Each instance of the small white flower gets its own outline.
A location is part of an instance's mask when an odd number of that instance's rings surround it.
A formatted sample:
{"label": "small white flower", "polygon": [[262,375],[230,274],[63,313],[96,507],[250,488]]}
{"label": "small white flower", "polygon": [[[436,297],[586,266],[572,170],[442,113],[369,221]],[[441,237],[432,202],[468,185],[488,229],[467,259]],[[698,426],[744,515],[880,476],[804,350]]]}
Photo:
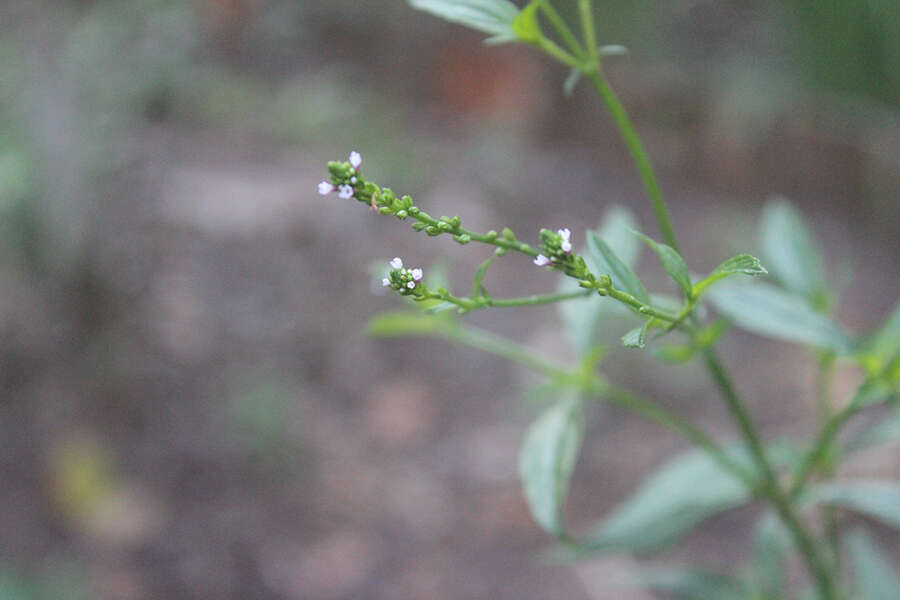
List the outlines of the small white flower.
{"label": "small white flower", "polygon": [[354,169],[358,170],[361,164],[362,160],[360,153],[356,151],[352,151],[349,156],[349,161],[351,165]]}
{"label": "small white flower", "polygon": [[407,288],[412,289],[414,289],[416,285],[416,283],[412,281],[411,281],[407,283]]}
{"label": "small white flower", "polygon": [[552,263],[551,262],[548,257],[547,257],[542,254],[538,254],[538,255],[533,262],[538,266],[546,266]]}
{"label": "small white flower", "polygon": [[402,258],[396,257],[394,259],[390,261],[390,266],[394,269],[400,269],[403,267],[403,263],[401,259]]}
{"label": "small white flower", "polygon": [[420,282],[423,278],[423,270],[420,268],[416,268],[411,270],[411,274],[415,282]]}
{"label": "small white flower", "polygon": [[343,199],[348,199],[353,197],[354,191],[353,187],[347,184],[339,186],[339,197]]}
{"label": "small white flower", "polygon": [[567,253],[571,253],[572,249],[571,238],[571,231],[567,228],[561,229],[556,233],[561,236],[562,240],[560,246],[563,251]]}
{"label": "small white flower", "polygon": [[352,178],[351,176],[350,183],[352,184],[356,184],[358,180],[357,177],[353,176]]}
{"label": "small white flower", "polygon": [[334,191],[335,187],[331,183],[326,181],[323,181],[318,184],[318,193],[324,196]]}
{"label": "small white flower", "polygon": [[391,284],[390,280],[388,278],[384,278],[383,277],[382,282],[383,287],[389,287]]}

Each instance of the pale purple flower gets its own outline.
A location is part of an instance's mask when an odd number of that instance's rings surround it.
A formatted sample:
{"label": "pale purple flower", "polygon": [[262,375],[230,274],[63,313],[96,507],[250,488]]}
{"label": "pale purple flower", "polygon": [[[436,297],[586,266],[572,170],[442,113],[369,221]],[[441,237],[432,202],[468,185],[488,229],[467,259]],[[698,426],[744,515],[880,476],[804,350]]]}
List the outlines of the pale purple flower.
{"label": "pale purple flower", "polygon": [[542,254],[538,254],[536,258],[532,261],[538,266],[546,266],[552,263],[551,262],[550,259]]}
{"label": "pale purple flower", "polygon": [[403,263],[401,259],[402,258],[396,257],[394,259],[390,261],[390,266],[394,269],[400,269],[403,267]]}
{"label": "pale purple flower", "polygon": [[353,186],[346,184],[339,186],[339,197],[343,199],[348,199],[353,197],[354,191]]}
{"label": "pale purple flower", "polygon": [[384,287],[388,287],[391,285],[391,281],[387,278],[383,278],[382,281],[383,288]]}
{"label": "pale purple flower", "polygon": [[356,151],[352,151],[349,156],[349,161],[352,167],[356,170],[358,170],[361,164],[362,160],[360,153]]}
{"label": "pale purple flower", "polygon": [[558,235],[560,235],[562,239],[560,247],[563,251],[567,253],[571,253],[572,249],[571,238],[571,232],[568,228],[564,228],[557,231]]}
{"label": "pale purple flower", "polygon": [[420,282],[423,278],[423,270],[420,268],[416,268],[411,270],[411,274],[415,282]]}
{"label": "pale purple flower", "polygon": [[334,185],[327,181],[323,181],[318,184],[318,193],[324,196],[334,191],[335,189]]}
{"label": "pale purple flower", "polygon": [[407,283],[407,288],[412,289],[414,289],[416,285],[416,283],[412,281],[411,281]]}

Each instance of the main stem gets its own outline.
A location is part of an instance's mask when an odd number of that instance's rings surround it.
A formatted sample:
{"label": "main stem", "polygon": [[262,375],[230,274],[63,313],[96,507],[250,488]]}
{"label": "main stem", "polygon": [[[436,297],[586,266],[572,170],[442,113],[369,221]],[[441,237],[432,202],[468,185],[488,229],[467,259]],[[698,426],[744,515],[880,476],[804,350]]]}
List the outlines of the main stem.
{"label": "main stem", "polygon": [[[761,441],[742,400],[712,347],[707,347],[703,352],[705,363],[725,401],[731,415],[736,423],[762,479],[761,493],[769,500],[794,539],[796,546],[802,554],[823,600],[836,600],[835,584],[826,564],[822,560],[813,539],[803,526],[795,512],[789,495],[785,494],[766,455]],[[649,157],[627,113],[614,91],[600,71],[599,66],[585,73],[605,103],[634,161],[656,215],[657,221],[666,243],[678,252],[679,247],[672,225],[668,208],[664,200]]]}
{"label": "main stem", "polygon": [[616,125],[623,140],[628,148],[652,205],[662,234],[665,242],[675,250],[680,251],[671,221],[671,217],[658,184],[651,161],[628,115],[613,89],[598,68],[585,74],[605,103]]}
{"label": "main stem", "polygon": [[760,439],[745,407],[743,402],[713,348],[707,347],[703,353],[705,363],[723,397],[730,412],[747,444],[755,464],[763,479],[763,493],[770,501],[784,524],[788,529],[805,560],[823,600],[834,600],[837,596],[831,573],[817,550],[815,542],[805,529],[794,511],[789,495],[785,494],[767,457]]}

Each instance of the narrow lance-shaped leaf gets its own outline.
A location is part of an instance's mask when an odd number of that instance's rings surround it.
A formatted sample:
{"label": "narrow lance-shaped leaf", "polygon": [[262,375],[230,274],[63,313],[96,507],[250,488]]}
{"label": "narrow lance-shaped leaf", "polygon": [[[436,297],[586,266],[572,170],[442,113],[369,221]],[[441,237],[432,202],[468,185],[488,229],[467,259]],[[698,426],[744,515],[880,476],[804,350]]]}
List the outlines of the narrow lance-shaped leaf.
{"label": "narrow lance-shaped leaf", "polygon": [[862,530],[858,530],[851,533],[847,541],[847,548],[855,579],[855,600],[887,600],[896,599],[900,590],[900,579],[894,571],[890,557],[879,550],[871,539],[869,535]]}
{"label": "narrow lance-shaped leaf", "polygon": [[874,333],[861,345],[864,363],[870,372],[879,373],[891,359],[900,349],[900,303],[897,303],[891,313]]}
{"label": "narrow lance-shaped leaf", "polygon": [[742,274],[750,276],[756,276],[768,273],[757,258],[747,254],[741,254],[727,260],[714,269],[708,276],[693,286],[693,296],[698,297],[704,292],[707,287],[720,280],[735,274]]}
{"label": "narrow lance-shaped leaf", "polygon": [[643,586],[654,592],[670,595],[681,600],[747,600],[749,593],[746,585],[739,579],[733,576],[706,570],[670,568],[660,568],[658,569],[645,569],[640,572],[639,579]]}
{"label": "narrow lance-shaped leaf", "polygon": [[677,251],[667,245],[659,243],[647,236],[635,230],[634,234],[647,243],[657,254],[665,270],[680,287],[686,298],[691,298],[692,290],[692,286],[689,271],[683,259]]}
{"label": "narrow lance-shaped leaf", "polygon": [[[750,501],[752,496],[743,485],[706,454],[696,450],[691,450],[670,461],[643,482],[637,491],[599,524],[583,543],[583,550],[597,552],[650,552],[675,541],[708,517]],[[752,463],[742,448],[732,448],[727,450],[732,459],[752,469]]]}
{"label": "narrow lance-shaped leaf", "polygon": [[844,449],[844,453],[851,453],[863,450],[872,447],[882,445],[891,445],[900,444],[900,410],[895,409],[889,414],[857,433],[846,445]]}
{"label": "narrow lance-shaped leaf", "polygon": [[758,521],[754,534],[753,554],[751,571],[752,585],[759,598],[774,599],[783,597],[787,571],[787,558],[791,548],[790,536],[774,512],[768,511]]}
{"label": "narrow lance-shaped leaf", "polygon": [[810,489],[808,498],[817,503],[838,506],[873,518],[900,529],[900,483],[884,481],[866,481],[852,480],[819,484]]}
{"label": "narrow lance-shaped leaf", "polygon": [[543,0],[534,0],[523,8],[517,18],[512,22],[512,28],[518,39],[526,43],[537,43],[542,38],[542,34],[538,17],[538,10]]}
{"label": "narrow lance-shaped leaf", "polygon": [[650,299],[643,285],[637,276],[627,264],[619,258],[609,245],[592,231],[588,237],[588,247],[592,258],[596,265],[598,273],[609,275],[614,286],[627,292],[645,304],[650,304]]}
{"label": "narrow lance-shaped leaf", "polygon": [[[606,301],[592,295],[586,298],[571,300],[557,305],[562,319],[564,328],[578,355],[584,355],[595,345],[598,329],[605,316],[618,313],[629,314],[621,303]],[[641,245],[628,230],[636,225],[635,217],[627,208],[614,205],[607,210],[598,233],[622,262],[630,268],[635,263]],[[588,244],[588,251],[581,252],[593,273],[605,273],[609,271],[600,268]],[[560,278],[559,292],[579,291],[578,283],[570,278]]]}
{"label": "narrow lance-shaped leaf", "polygon": [[527,432],[519,457],[519,471],[528,504],[533,517],[544,530],[557,537],[564,537],[563,508],[573,470],[579,453],[584,427],[583,415],[580,402],[575,398],[561,400],[545,411],[532,425]]}
{"label": "narrow lance-shaped leaf", "polygon": [[707,296],[714,306],[737,325],[760,335],[797,342],[822,349],[831,350],[843,355],[852,348],[852,339],[839,326],[826,316],[813,310],[803,299],[780,290],[769,284],[755,283],[751,285],[722,284],[709,290]]}
{"label": "narrow lance-shaped leaf", "polygon": [[790,202],[783,198],[777,198],[768,202],[763,211],[760,226],[760,235],[764,259],[769,268],[777,279],[788,289],[802,295],[815,304],[819,305],[826,288],[824,271],[821,258],[802,216]]}
{"label": "narrow lance-shaped leaf", "polygon": [[513,23],[520,14],[518,7],[507,0],[409,0],[412,7],[432,14],[449,21],[470,27],[491,35],[488,43],[500,43],[514,41],[519,38],[513,30]]}
{"label": "narrow lance-shaped leaf", "polygon": [[416,312],[400,311],[392,311],[377,315],[368,322],[367,329],[367,334],[378,337],[397,337],[419,335],[429,335],[450,336],[457,330],[458,324],[452,317],[445,314],[431,316]]}

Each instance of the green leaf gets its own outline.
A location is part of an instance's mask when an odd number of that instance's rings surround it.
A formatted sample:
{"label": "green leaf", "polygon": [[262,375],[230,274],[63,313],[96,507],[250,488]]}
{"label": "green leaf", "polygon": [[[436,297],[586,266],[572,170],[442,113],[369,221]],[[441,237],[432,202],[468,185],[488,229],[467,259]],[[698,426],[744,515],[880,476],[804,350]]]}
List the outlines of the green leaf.
{"label": "green leaf", "polygon": [[819,484],[809,489],[809,496],[812,501],[821,504],[836,506],[866,515],[898,528],[900,528],[900,483],[883,481],[849,480]]}
{"label": "green leaf", "polygon": [[847,547],[850,561],[855,578],[855,592],[854,599],[859,600],[896,600],[900,586],[900,579],[894,571],[890,557],[879,550],[866,532],[860,529],[851,533],[847,541]]}
{"label": "green leaf", "polygon": [[868,448],[885,444],[900,444],[900,410],[893,410],[890,414],[879,420],[868,427],[862,430],[847,443],[843,451],[848,454],[863,450]]}
{"label": "green leaf", "polygon": [[757,258],[747,254],[741,254],[727,260],[714,269],[708,276],[693,286],[693,297],[699,297],[708,286],[720,280],[735,274],[743,274],[751,276],[766,274],[768,271],[762,266]]}
{"label": "green leaf", "polygon": [[583,75],[581,69],[577,68],[572,68],[563,85],[563,92],[566,97],[571,97],[574,93],[576,87]]}
{"label": "green leaf", "polygon": [[871,373],[880,373],[885,366],[900,350],[900,303],[897,303],[890,315],[886,318],[884,323],[872,334],[868,338],[862,346],[864,363]]}
{"label": "green leaf", "polygon": [[[751,500],[752,496],[743,485],[706,454],[698,450],[690,450],[670,461],[643,482],[636,492],[597,526],[584,542],[584,550],[596,552],[626,552],[647,553],[672,543],[710,516],[741,505]],[[746,452],[740,448],[727,449],[731,458],[752,469],[752,464]]]}
{"label": "green leaf", "polygon": [[588,247],[591,258],[597,267],[596,272],[609,275],[613,284],[617,288],[627,292],[645,304],[650,304],[650,298],[638,277],[624,261],[620,259],[610,246],[594,232],[590,232],[588,236]]}
{"label": "green leaf", "polygon": [[[577,299],[557,304],[563,323],[564,328],[576,352],[580,356],[587,352],[595,345],[598,329],[605,316],[616,314],[630,314],[619,302],[606,301],[598,297],[591,296],[583,299]],[[628,209],[614,205],[607,210],[599,231],[600,237],[605,240],[624,264],[630,266],[636,262],[640,248],[639,242],[628,232],[636,223],[635,218]],[[559,292],[579,291],[578,284],[569,278],[560,278]],[[603,272],[591,254],[586,254],[585,259],[592,271],[596,273]]]}
{"label": "green leaf", "polygon": [[470,27],[491,35],[488,43],[501,43],[514,41],[519,38],[513,30],[513,25],[520,13],[519,9],[511,2],[504,0],[409,0],[412,7],[429,13],[449,21]]}
{"label": "green leaf", "polygon": [[839,326],[826,316],[813,310],[803,299],[780,290],[769,284],[755,283],[751,285],[724,284],[709,290],[707,297],[718,310],[739,326],[759,335],[796,342],[842,354],[849,352],[853,345],[852,339]]}
{"label": "green leaf", "polygon": [[805,297],[817,306],[821,305],[826,289],[826,280],[821,256],[806,225],[802,216],[790,202],[782,198],[776,198],[768,202],[764,208],[760,225],[760,238],[764,260],[775,277],[788,289]]}
{"label": "green leaf", "polygon": [[545,0],[534,0],[522,9],[518,16],[512,23],[512,28],[519,40],[528,43],[537,43],[543,37],[538,17],[538,10],[541,3]]}
{"label": "green leaf", "polygon": [[773,600],[784,597],[785,586],[787,573],[787,558],[791,548],[791,541],[788,533],[775,513],[771,511],[766,511],[758,522],[755,528],[751,574],[753,589],[759,597]]}
{"label": "green leaf", "polygon": [[562,514],[571,476],[577,459],[584,431],[584,421],[580,402],[575,398],[562,400],[545,411],[529,428],[519,455],[519,473],[531,514],[540,526],[549,533],[559,538],[566,535]]}
{"label": "green leaf", "polygon": [[398,337],[418,335],[451,335],[458,329],[458,324],[451,316],[439,315],[433,316],[405,311],[392,311],[377,315],[370,320],[366,330],[368,334],[377,337]]}
{"label": "green leaf", "polygon": [[683,259],[677,251],[667,245],[659,243],[640,232],[634,231],[634,234],[647,243],[657,254],[665,270],[680,287],[686,298],[691,298],[692,290],[692,286],[689,271]]}
{"label": "green leaf", "polygon": [[670,344],[657,347],[653,349],[653,355],[660,360],[672,364],[683,364],[692,360],[696,352],[695,348],[689,345],[674,344]]}
{"label": "green leaf", "polygon": [[661,568],[659,569],[644,569],[639,574],[639,578],[644,587],[654,592],[666,594],[682,600],[747,600],[749,593],[746,585],[739,579],[729,575],[706,570],[671,568]]}
{"label": "green leaf", "polygon": [[624,346],[634,348],[644,349],[646,342],[646,335],[652,320],[647,320],[643,325],[631,330],[622,336],[621,340]]}
{"label": "green leaf", "polygon": [[427,315],[432,315],[437,314],[451,310],[460,308],[457,305],[450,302],[440,302],[440,303],[427,307],[422,311]]}

